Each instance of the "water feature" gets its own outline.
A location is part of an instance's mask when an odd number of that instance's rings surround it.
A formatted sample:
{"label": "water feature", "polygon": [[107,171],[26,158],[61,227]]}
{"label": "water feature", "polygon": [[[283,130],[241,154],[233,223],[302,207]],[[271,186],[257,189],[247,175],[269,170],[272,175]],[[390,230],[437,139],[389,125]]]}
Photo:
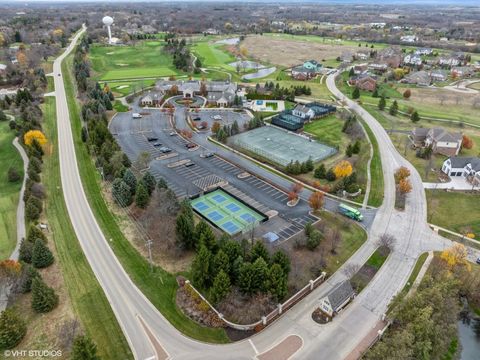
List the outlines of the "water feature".
{"label": "water feature", "polygon": [[465,300],[465,307],[460,316],[460,320],[458,322],[458,335],[461,346],[460,360],[478,360],[480,357],[480,317],[475,314],[469,309],[468,304]]}
{"label": "water feature", "polygon": [[257,72],[244,75],[242,78],[247,80],[260,78],[265,77],[275,72],[276,71],[276,67],[269,67],[271,68],[266,68],[258,70]]}

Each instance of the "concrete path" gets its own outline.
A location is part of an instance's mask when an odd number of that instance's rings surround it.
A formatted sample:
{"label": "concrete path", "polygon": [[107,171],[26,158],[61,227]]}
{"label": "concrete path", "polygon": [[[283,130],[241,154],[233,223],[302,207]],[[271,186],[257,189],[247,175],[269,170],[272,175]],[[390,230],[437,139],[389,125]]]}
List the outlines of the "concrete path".
{"label": "concrete path", "polygon": [[26,238],[25,215],[25,204],[23,200],[27,176],[27,172],[29,161],[28,157],[24,149],[20,144],[17,137],[13,140],[13,144],[20,154],[23,160],[24,176],[19,196],[19,199],[17,207],[17,213],[16,217],[17,227],[17,243],[15,248],[10,258],[14,260],[18,260],[19,253],[19,249],[22,239]]}
{"label": "concrete path", "polygon": [[480,80],[460,80],[444,87],[443,88],[454,92],[466,94],[477,94],[480,92],[479,91],[475,89],[469,88],[470,85],[475,83],[480,82]]}
{"label": "concrete path", "polygon": [[468,182],[465,178],[461,177],[452,177],[450,182],[442,183],[432,183],[424,182],[423,185],[425,189],[447,189],[461,191],[465,191],[480,190],[480,186],[475,186]]}
{"label": "concrete path", "polygon": [[433,251],[429,251],[426,259],[412,285],[408,293],[407,292],[407,296],[410,296],[415,292],[423,278],[430,264],[433,259],[434,255]]}

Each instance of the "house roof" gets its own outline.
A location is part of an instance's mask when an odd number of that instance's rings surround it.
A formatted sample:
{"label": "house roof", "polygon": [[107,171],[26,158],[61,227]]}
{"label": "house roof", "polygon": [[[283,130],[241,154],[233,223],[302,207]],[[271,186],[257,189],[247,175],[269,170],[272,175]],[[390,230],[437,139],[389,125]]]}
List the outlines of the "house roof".
{"label": "house roof", "polygon": [[463,168],[470,164],[473,170],[477,172],[480,171],[480,158],[476,157],[451,157],[449,159],[451,163],[452,168]]}
{"label": "house roof", "polygon": [[331,290],[327,296],[330,304],[333,310],[333,311],[337,311],[342,304],[355,294],[355,293],[351,285],[349,279],[339,283]]}
{"label": "house roof", "polygon": [[461,142],[463,137],[462,133],[456,132],[449,132],[442,128],[433,128],[429,130],[428,135],[432,137],[432,139],[436,141],[457,142]]}
{"label": "house roof", "polygon": [[299,104],[299,105],[296,106],[295,109],[296,112],[300,112],[306,114],[309,112],[310,108],[304,105]]}

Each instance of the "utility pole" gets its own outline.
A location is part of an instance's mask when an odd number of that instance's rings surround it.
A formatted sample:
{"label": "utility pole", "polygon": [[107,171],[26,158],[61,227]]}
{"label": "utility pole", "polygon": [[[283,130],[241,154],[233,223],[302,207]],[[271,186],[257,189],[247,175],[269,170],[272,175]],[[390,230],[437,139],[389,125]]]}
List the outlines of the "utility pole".
{"label": "utility pole", "polygon": [[152,240],[148,239],[146,242],[146,244],[148,251],[149,255],[150,271],[153,272],[153,264],[151,248],[152,244]]}

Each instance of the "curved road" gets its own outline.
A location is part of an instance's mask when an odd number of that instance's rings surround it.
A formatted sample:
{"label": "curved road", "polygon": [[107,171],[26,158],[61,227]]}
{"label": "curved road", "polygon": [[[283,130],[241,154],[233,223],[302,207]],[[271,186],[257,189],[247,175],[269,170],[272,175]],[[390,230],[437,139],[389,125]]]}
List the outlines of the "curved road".
{"label": "curved road", "polygon": [[[77,34],[68,48],[54,63],[54,72],[57,113],[59,149],[62,186],[69,215],[81,246],[108,299],[136,359],[163,359],[168,357],[176,359],[251,359],[267,350],[290,335],[297,335],[303,339],[303,347],[294,356],[300,359],[341,359],[348,355],[378,321],[393,296],[403,287],[418,256],[423,251],[443,248],[445,242],[426,226],[426,206],[425,196],[418,173],[397,153],[386,133],[376,121],[358,105],[347,100],[348,106],[361,115],[372,129],[379,142],[385,180],[385,200],[376,217],[369,234],[369,239],[346,263],[363,264],[376,248],[375,241],[382,234],[387,232],[397,236],[397,243],[393,252],[372,282],[364,290],[331,324],[320,326],[311,320],[311,312],[316,306],[318,298],[344,277],[341,271],[333,275],[330,279],[264,331],[248,340],[226,345],[205,344],[185,337],[174,328],[145,297],[130,279],[116,258],[93,215],[84,192],[77,164],[63,79],[61,75],[61,62],[72,50],[78,39],[84,32],[85,28]],[[394,210],[394,191],[393,171],[400,165],[408,166],[412,172],[413,193],[409,197],[406,211],[401,213]],[[343,97],[334,84],[332,76],[326,82],[332,92],[339,97]]]}

